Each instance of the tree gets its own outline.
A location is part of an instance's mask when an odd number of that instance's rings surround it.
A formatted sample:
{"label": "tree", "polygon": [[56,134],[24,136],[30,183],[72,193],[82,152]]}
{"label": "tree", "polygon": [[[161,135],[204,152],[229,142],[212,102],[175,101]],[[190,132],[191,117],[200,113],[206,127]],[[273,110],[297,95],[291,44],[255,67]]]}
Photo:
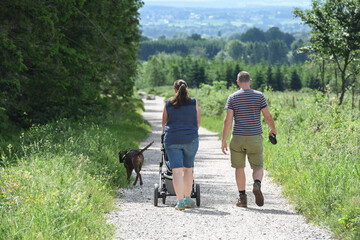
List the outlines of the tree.
{"label": "tree", "polygon": [[192,34],[192,35],[187,38],[190,39],[197,41],[202,39],[201,35],[196,33]]}
{"label": "tree", "polygon": [[269,56],[268,59],[270,62],[270,63],[274,64],[279,62],[282,63],[287,61],[287,58],[288,48],[284,41],[280,40],[273,40],[268,43],[269,53],[268,51]]}
{"label": "tree", "polygon": [[253,43],[250,43],[248,46],[248,54],[250,62],[254,64],[257,63],[261,62],[263,60],[267,60],[268,58],[269,53],[267,44],[264,42],[257,42]]}
{"label": "tree", "polygon": [[257,41],[266,42],[266,40],[265,33],[261,30],[255,27],[248,30],[244,33],[241,35],[241,39],[240,40],[244,42],[255,42]]}
{"label": "tree", "polygon": [[104,105],[101,95],[116,97],[127,97],[133,94],[134,78],[137,67],[136,56],[140,39],[138,8],[142,7],[142,2],[137,0],[125,1],[78,1],[72,0],[51,2],[44,0],[38,0],[35,5],[32,1],[12,0],[2,0],[0,4],[0,45],[1,49],[0,58],[1,71],[0,86],[0,109],[5,108],[9,119],[25,127],[29,126],[33,123],[44,123],[58,117],[79,117],[93,110],[97,105],[101,109]]}
{"label": "tree", "polygon": [[190,68],[187,81],[189,87],[199,87],[201,83],[205,83],[206,81],[205,71],[204,67],[199,65],[198,61],[194,61],[191,67]]}
{"label": "tree", "polygon": [[291,49],[293,58],[293,62],[296,63],[300,62],[302,63],[306,61],[307,59],[307,54],[299,49],[304,46],[304,43],[302,39],[298,39],[298,40],[293,42],[291,45]]}
{"label": "tree", "polygon": [[284,90],[283,77],[284,79],[283,74],[281,70],[281,65],[279,64],[276,65],[274,80],[273,78],[273,84],[272,88],[277,91],[282,91]]}
{"label": "tree", "polygon": [[311,27],[311,36],[309,40],[309,46],[305,50],[314,52],[322,58],[322,57],[335,62],[341,76],[341,92],[338,104],[342,105],[347,82],[351,75],[356,73],[348,69],[351,63],[355,61],[359,54],[360,48],[360,36],[359,32],[360,26],[360,12],[359,8],[360,2],[359,0],[337,0],[315,1],[312,2],[312,8],[308,10],[295,9],[294,14],[295,16],[300,18],[303,22]]}
{"label": "tree", "polygon": [[236,79],[236,74],[234,77],[233,73],[234,73],[232,66],[229,64],[227,64],[226,67],[226,73],[225,77],[226,75],[225,79],[227,83],[227,88],[228,88],[236,81],[233,79]]}
{"label": "tree", "polygon": [[302,87],[301,79],[300,78],[296,70],[294,69],[291,74],[290,88],[293,90],[297,91],[301,89]]}
{"label": "tree", "polygon": [[160,62],[156,56],[153,56],[148,62],[146,65],[146,75],[147,81],[152,87],[157,86],[161,86],[165,84],[166,78],[165,73],[162,71],[163,69]]}
{"label": "tree", "polygon": [[245,44],[242,42],[238,40],[231,40],[233,41],[229,41],[225,46],[225,50],[228,54],[230,56],[235,60],[239,59],[240,58],[245,54],[246,48]]}
{"label": "tree", "polygon": [[265,36],[268,43],[269,42],[273,40],[280,40],[284,41],[287,45],[289,47],[295,39],[291,34],[287,33],[282,33],[278,27],[271,27],[265,32]]}
{"label": "tree", "polygon": [[272,82],[273,84],[273,79],[272,68],[271,64],[269,65],[268,66],[266,74],[266,85],[267,87],[271,86]]}

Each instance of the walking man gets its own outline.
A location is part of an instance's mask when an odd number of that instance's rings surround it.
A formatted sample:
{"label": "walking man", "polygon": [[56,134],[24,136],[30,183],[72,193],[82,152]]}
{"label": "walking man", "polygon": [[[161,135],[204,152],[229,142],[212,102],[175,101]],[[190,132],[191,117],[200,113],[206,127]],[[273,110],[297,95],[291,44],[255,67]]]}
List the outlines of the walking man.
{"label": "walking man", "polygon": [[258,206],[264,206],[264,198],[261,189],[261,183],[263,176],[263,144],[261,120],[260,112],[262,112],[266,122],[270,128],[269,136],[274,136],[277,134],[274,121],[270,112],[269,113],[268,105],[262,92],[250,89],[251,80],[248,72],[242,71],[237,75],[237,83],[240,89],[228,97],[225,109],[227,110],[223,125],[222,140],[222,151],[225,155],[228,150],[226,140],[231,129],[233,119],[234,123],[230,145],[231,164],[235,171],[235,176],[237,185],[239,192],[239,197],[236,203],[237,207],[247,207],[246,183],[245,168],[246,155],[253,171],[253,192]]}

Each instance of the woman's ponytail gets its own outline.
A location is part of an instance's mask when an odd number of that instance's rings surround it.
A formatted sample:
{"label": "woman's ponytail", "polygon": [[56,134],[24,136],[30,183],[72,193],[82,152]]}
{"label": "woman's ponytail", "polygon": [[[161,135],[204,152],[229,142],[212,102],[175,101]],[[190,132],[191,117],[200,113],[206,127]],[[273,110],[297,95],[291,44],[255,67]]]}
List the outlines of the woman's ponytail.
{"label": "woman's ponytail", "polygon": [[188,96],[188,94],[187,85],[185,81],[180,79],[181,80],[176,80],[174,83],[174,87],[177,91],[176,95],[170,99],[170,104],[176,108],[180,107],[181,105],[186,104],[191,102],[191,100]]}

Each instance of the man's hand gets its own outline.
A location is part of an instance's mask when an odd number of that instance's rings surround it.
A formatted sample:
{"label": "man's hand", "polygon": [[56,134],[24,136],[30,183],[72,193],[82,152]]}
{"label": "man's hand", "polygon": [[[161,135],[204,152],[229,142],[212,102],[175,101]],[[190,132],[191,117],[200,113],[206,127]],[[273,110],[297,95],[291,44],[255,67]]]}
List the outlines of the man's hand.
{"label": "man's hand", "polygon": [[222,140],[222,151],[224,154],[228,154],[226,153],[228,150],[228,149],[227,145],[226,140]]}
{"label": "man's hand", "polygon": [[269,132],[269,136],[273,136],[278,134],[277,133],[275,129],[271,129]]}

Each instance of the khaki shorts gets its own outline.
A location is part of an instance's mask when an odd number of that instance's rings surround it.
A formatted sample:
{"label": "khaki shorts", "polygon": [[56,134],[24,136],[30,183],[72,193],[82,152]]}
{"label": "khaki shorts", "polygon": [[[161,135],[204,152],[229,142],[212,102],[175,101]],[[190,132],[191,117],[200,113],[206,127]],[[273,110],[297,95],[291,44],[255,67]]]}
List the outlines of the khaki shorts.
{"label": "khaki shorts", "polygon": [[248,160],[252,169],[257,168],[263,168],[263,139],[262,135],[250,136],[239,136],[233,135],[231,139],[230,143],[231,163],[233,168],[245,168],[246,155],[248,156]]}

